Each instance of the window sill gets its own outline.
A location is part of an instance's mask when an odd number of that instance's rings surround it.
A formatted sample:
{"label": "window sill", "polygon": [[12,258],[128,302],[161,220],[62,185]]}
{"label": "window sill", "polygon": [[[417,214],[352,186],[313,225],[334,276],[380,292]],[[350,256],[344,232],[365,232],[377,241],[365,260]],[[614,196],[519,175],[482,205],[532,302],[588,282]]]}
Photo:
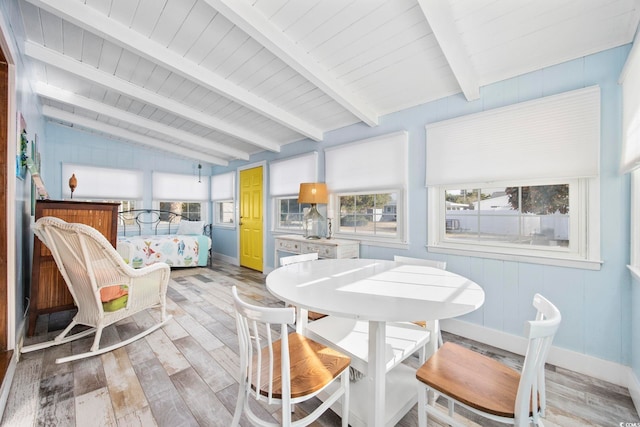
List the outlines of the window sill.
{"label": "window sill", "polygon": [[590,270],[601,270],[602,261],[598,260],[588,260],[569,258],[552,257],[542,256],[538,254],[520,254],[493,252],[482,250],[452,248],[440,246],[431,246],[427,245],[427,251],[433,253],[467,256],[480,258],[495,259],[507,261],[520,262],[535,264],[548,265],[571,268]]}
{"label": "window sill", "polygon": [[633,279],[637,282],[640,282],[640,268],[631,265],[627,265],[627,267],[630,271]]}

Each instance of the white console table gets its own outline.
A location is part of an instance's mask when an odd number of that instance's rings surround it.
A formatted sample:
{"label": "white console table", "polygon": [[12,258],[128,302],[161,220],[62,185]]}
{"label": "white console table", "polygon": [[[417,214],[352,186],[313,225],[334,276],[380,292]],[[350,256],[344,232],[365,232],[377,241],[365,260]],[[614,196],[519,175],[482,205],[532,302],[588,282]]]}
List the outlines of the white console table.
{"label": "white console table", "polygon": [[359,241],[338,239],[307,239],[300,235],[280,235],[275,237],[275,249],[274,253],[275,259],[274,263],[276,268],[279,266],[279,252],[283,252],[295,254],[314,253],[318,253],[318,257],[324,259],[334,259],[359,258]]}

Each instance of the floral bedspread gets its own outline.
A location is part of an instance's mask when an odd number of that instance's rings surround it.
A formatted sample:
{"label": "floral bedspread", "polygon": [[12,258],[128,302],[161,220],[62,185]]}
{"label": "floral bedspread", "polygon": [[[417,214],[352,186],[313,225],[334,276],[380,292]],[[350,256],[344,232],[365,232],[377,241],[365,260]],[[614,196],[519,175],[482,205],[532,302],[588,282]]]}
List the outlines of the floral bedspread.
{"label": "floral bedspread", "polygon": [[207,266],[208,252],[211,246],[211,239],[204,235],[151,235],[149,236],[136,236],[118,237],[117,250],[126,262],[135,268],[138,268],[160,262],[164,262],[173,267]]}

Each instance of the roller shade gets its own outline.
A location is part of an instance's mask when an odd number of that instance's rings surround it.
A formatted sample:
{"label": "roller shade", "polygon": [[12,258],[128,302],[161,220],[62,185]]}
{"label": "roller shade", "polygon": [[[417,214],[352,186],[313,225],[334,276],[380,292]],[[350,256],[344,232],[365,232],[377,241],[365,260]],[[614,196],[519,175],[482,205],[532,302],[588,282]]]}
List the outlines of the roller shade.
{"label": "roller shade", "polygon": [[621,171],[625,173],[640,167],[640,47],[640,43],[636,42],[629,55],[621,76],[620,81],[622,85],[623,109],[623,149],[621,163]]}
{"label": "roller shade", "polygon": [[173,174],[167,173],[153,172],[152,176],[153,194],[153,199],[161,201],[204,201],[209,199],[209,190],[207,180],[200,182],[194,175]]}
{"label": "roller shade", "polygon": [[269,167],[269,180],[270,196],[274,197],[281,196],[297,195],[299,190],[300,183],[307,182],[316,182],[318,178],[318,153],[315,151],[307,154],[270,162]]}
{"label": "roller shade", "polygon": [[77,186],[73,194],[73,198],[116,200],[141,200],[143,197],[143,172],[134,170],[105,168],[86,165],[70,164],[67,163],[62,165],[62,190],[61,194],[70,196],[70,190],[68,184],[69,179],[74,173],[77,180]]}
{"label": "roller shade", "polygon": [[426,130],[426,185],[431,186],[452,184],[489,183],[495,181],[554,178],[571,178],[594,177],[599,175],[600,123],[600,91],[598,86],[586,88],[427,125]]}
{"label": "roller shade", "polygon": [[370,189],[405,188],[408,174],[408,136],[407,132],[403,131],[325,149],[326,184],[330,192],[369,190]]}
{"label": "roller shade", "polygon": [[230,172],[222,174],[211,176],[211,201],[227,200],[231,200],[235,199],[235,188],[234,184],[235,182],[235,172]]}

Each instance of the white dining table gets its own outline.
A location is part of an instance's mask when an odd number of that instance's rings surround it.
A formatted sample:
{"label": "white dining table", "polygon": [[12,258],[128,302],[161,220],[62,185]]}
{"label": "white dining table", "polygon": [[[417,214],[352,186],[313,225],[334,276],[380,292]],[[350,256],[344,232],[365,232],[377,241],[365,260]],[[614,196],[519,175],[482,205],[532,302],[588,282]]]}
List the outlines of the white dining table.
{"label": "white dining table", "polygon": [[[433,267],[404,264],[393,261],[370,259],[328,259],[300,263],[278,268],[267,275],[266,282],[267,288],[275,296],[300,308],[346,319],[368,321],[368,367],[365,379],[352,384],[350,395],[350,424],[377,427],[395,424],[416,402],[417,389],[414,370],[402,363],[388,373],[385,353],[386,328],[389,323],[426,320],[432,337],[428,345],[427,357],[437,349],[438,320],[463,315],[479,308],[484,303],[484,291],[478,284],[460,275]],[[298,325],[298,329],[304,334],[304,325]]]}

